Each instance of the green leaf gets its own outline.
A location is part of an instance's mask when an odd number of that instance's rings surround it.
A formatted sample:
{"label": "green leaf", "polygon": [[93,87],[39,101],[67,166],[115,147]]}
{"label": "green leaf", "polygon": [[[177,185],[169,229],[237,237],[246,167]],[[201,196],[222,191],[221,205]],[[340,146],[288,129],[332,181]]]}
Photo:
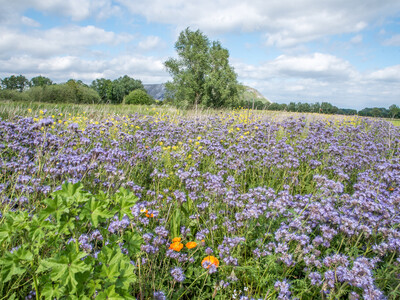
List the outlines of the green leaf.
{"label": "green leaf", "polygon": [[32,261],[33,257],[32,253],[25,248],[21,247],[13,252],[6,252],[0,260],[1,270],[1,274],[2,282],[6,282],[10,281],[12,277],[16,275],[20,275],[26,272],[28,264],[27,263]]}
{"label": "green leaf", "polygon": [[129,259],[126,255],[122,254],[120,249],[118,245],[114,244],[113,246],[108,245],[104,247],[98,255],[99,262],[101,262],[100,273],[99,271],[100,278],[103,278],[107,282],[117,286],[117,287],[128,291],[130,284],[136,282],[136,277],[134,273],[134,268]]}
{"label": "green leaf", "polygon": [[175,208],[175,209],[170,220],[170,224],[171,232],[173,237],[178,237],[180,233],[181,217],[181,211],[179,208]]}
{"label": "green leaf", "polygon": [[89,290],[88,295],[92,296],[93,294],[94,296],[95,291],[98,291],[102,289],[102,280],[98,279],[96,280],[91,280],[86,284],[86,288]]}
{"label": "green leaf", "polygon": [[114,284],[119,274],[119,263],[124,257],[121,252],[119,247],[115,245],[112,247],[109,245],[103,247],[101,251],[98,255],[98,260],[102,263],[101,267],[100,276],[109,280]]}
{"label": "green leaf", "polygon": [[81,259],[88,255],[83,252],[76,251],[75,245],[72,243],[68,245],[66,250],[58,254],[58,256],[41,261],[38,269],[36,273],[40,273],[46,270],[50,270],[50,275],[53,281],[58,283],[63,286],[67,285],[72,288],[72,293],[75,292],[78,283],[75,277],[76,273],[81,273],[92,270],[90,266],[85,264],[85,262]]}
{"label": "green leaf", "polygon": [[55,284],[48,282],[43,288],[41,292],[41,296],[45,297],[45,299],[58,299],[65,295],[66,290],[65,287],[60,287],[60,284],[57,283]]}
{"label": "green leaf", "polygon": [[20,231],[26,228],[27,228],[29,221],[29,214],[26,212],[21,211],[13,212],[9,211],[4,217],[5,221],[4,222],[0,227],[0,243],[6,241],[10,244],[12,242],[12,238],[14,234],[19,234]]}
{"label": "green leaf", "polygon": [[54,198],[48,198],[43,202],[47,205],[46,209],[42,210],[41,212],[41,216],[43,216],[47,217],[51,215],[56,219],[57,223],[59,223],[63,215],[69,213],[69,208],[67,207],[65,198],[62,197],[58,195],[55,195]]}
{"label": "green leaf", "polygon": [[142,243],[143,245],[143,240],[140,234],[134,233],[130,231],[126,231],[123,237],[125,241],[124,246],[127,250],[128,249],[130,255],[133,256],[137,254],[140,250]]}
{"label": "green leaf", "polygon": [[90,220],[93,226],[97,227],[100,221],[100,219],[104,219],[109,218],[113,216],[113,213],[109,210],[107,208],[105,204],[104,206],[104,202],[97,200],[93,197],[88,200],[83,209],[81,213],[80,217],[82,220],[86,219]]}
{"label": "green leaf", "polygon": [[115,209],[119,216],[120,221],[124,215],[126,215],[131,216],[132,214],[130,208],[137,202],[138,198],[132,193],[124,188],[120,188],[119,192],[114,195],[113,197],[116,207]]}
{"label": "green leaf", "polygon": [[125,298],[118,294],[115,290],[115,286],[113,285],[112,285],[109,287],[104,291],[99,293],[97,297],[96,296],[96,300],[106,300],[104,299],[113,300],[121,300],[125,299]]}
{"label": "green leaf", "polygon": [[49,221],[42,218],[39,218],[36,214],[32,219],[29,225],[29,238],[33,241],[42,244],[46,242],[44,238],[49,230],[55,229],[55,226]]}

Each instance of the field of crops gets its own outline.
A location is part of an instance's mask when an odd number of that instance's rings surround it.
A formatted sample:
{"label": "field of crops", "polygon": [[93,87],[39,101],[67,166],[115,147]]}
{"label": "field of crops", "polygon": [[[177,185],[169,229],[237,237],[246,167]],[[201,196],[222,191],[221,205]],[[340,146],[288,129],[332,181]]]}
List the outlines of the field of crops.
{"label": "field of crops", "polygon": [[302,117],[298,115],[282,117],[242,110],[196,115],[154,108],[140,110],[136,113],[83,111],[49,106],[47,110],[37,107],[9,110],[3,106],[0,111],[0,299],[300,299],[400,299],[400,128],[388,122],[354,118]]}

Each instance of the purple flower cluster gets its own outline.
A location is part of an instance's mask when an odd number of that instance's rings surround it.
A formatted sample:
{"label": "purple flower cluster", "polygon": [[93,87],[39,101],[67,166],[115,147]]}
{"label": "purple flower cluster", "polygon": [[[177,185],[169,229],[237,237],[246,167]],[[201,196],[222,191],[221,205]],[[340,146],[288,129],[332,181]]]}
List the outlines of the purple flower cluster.
{"label": "purple flower cluster", "polygon": [[[378,299],[395,287],[378,276],[386,265],[397,260],[400,254],[400,129],[385,122],[374,122],[367,120],[339,121],[313,120],[288,118],[282,121],[273,121],[267,117],[248,116],[242,123],[236,115],[213,116],[197,120],[188,118],[164,119],[136,115],[99,122],[71,122],[67,125],[47,117],[38,121],[31,118],[17,118],[7,121],[0,121],[0,149],[2,153],[0,164],[0,196],[2,207],[34,210],[30,205],[36,200],[40,200],[66,180],[73,182],[80,181],[90,190],[114,191],[122,186],[133,191],[139,200],[130,209],[131,214],[120,219],[116,216],[107,220],[107,225],[102,224],[110,234],[122,234],[131,228],[142,236],[141,252],[143,261],[161,258],[184,267],[192,262],[198,266],[204,257],[191,256],[185,247],[182,253],[168,249],[173,233],[186,240],[205,241],[206,247],[199,249],[196,255],[215,255],[228,270],[249,262],[267,267],[274,262],[277,278],[283,278],[279,270],[291,270],[317,290],[326,287],[332,292],[343,283],[350,287],[351,297],[356,298],[359,292],[366,299]],[[92,229],[78,238],[79,248],[89,253],[104,239],[99,230]],[[281,300],[291,297],[289,281],[284,280],[275,282],[275,289]],[[184,269],[176,267],[169,271],[176,282],[185,281]],[[216,265],[207,265],[209,273],[217,272]],[[163,292],[154,292],[154,298],[163,299]],[[179,210],[179,220],[173,220],[174,210]],[[400,273],[398,265],[395,273]]]}

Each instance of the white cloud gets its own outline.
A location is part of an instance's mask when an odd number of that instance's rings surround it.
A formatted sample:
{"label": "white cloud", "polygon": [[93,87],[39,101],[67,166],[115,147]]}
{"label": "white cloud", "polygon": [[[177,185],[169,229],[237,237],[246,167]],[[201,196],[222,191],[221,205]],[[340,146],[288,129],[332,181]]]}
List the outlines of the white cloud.
{"label": "white cloud", "polygon": [[67,1],[63,0],[20,0],[14,1],[4,0],[0,0],[1,11],[0,12],[0,23],[5,24],[15,24],[18,16],[22,14],[29,9],[33,9],[41,12],[45,14],[52,14],[58,16],[62,16],[70,18],[74,21],[80,21],[88,18],[92,16],[96,18],[103,19],[116,14],[120,13],[120,7],[114,4],[112,0],[71,0]]}
{"label": "white cloud", "polygon": [[188,26],[207,32],[259,32],[264,33],[267,45],[275,45],[281,47],[290,47],[329,35],[360,32],[370,23],[374,22],[383,15],[387,16],[394,15],[400,10],[400,2],[396,0],[381,1],[377,0],[329,1],[300,0],[296,1],[287,0],[275,1],[207,0],[198,2],[179,0],[170,1],[158,0],[152,0],[140,2],[125,0],[118,0],[118,2],[125,6],[133,13],[145,16],[147,21],[175,25],[179,28],[184,28]]}
{"label": "white cloud", "polygon": [[313,54],[297,56],[281,55],[272,60],[256,66],[255,65],[237,64],[234,66],[238,73],[248,78],[257,79],[290,78],[317,78],[321,81],[331,80],[338,81],[347,80],[352,77],[356,77],[357,73],[349,62],[328,54],[318,53],[313,53]]}
{"label": "white cloud", "polygon": [[50,55],[69,54],[82,54],[88,47],[98,45],[117,45],[123,42],[127,42],[133,39],[132,35],[124,34],[119,34],[89,25],[84,27],[76,26],[58,27],[47,30],[35,30],[29,33],[24,33],[14,30],[7,29],[1,30],[0,37],[0,57],[7,57],[18,54],[23,54],[28,53],[34,56],[44,57]]}
{"label": "white cloud", "polygon": [[0,60],[1,70],[0,77],[5,77],[14,74],[23,74],[28,78],[36,76],[40,74],[48,77],[57,82],[63,82],[71,78],[76,79],[80,79],[89,83],[95,79],[104,77],[105,78],[114,79],[126,74],[136,79],[140,79],[145,83],[160,83],[168,81],[169,77],[163,66],[163,60],[159,58],[142,56],[126,55],[118,56],[110,60],[104,59],[97,59],[93,60],[85,59],[75,56],[57,56],[49,58],[37,58],[26,55],[21,56],[17,56],[7,59]]}
{"label": "white cloud", "polygon": [[396,34],[398,35],[393,35],[391,38],[387,39],[383,42],[384,45],[389,46],[400,46],[400,34]]}
{"label": "white cloud", "polygon": [[138,47],[140,50],[144,51],[148,51],[158,49],[165,47],[165,43],[157,36],[148,36],[143,40],[139,42]]}
{"label": "white cloud", "polygon": [[395,65],[393,66],[388,67],[373,72],[368,75],[368,78],[381,81],[396,82],[400,84],[400,65]]}
{"label": "white cloud", "polygon": [[378,70],[361,73],[354,68],[349,62],[331,55],[320,53],[298,56],[281,55],[274,59],[257,65],[238,62],[233,63],[238,74],[240,81],[257,89],[269,99],[275,102],[282,102],[299,101],[318,102],[327,101],[344,108],[363,108],[367,106],[388,106],[399,101],[400,93],[398,86],[400,82],[400,65],[393,66]]}
{"label": "white cloud", "polygon": [[21,23],[27,26],[32,27],[40,27],[40,23],[32,19],[25,16],[22,16],[21,19]]}
{"label": "white cloud", "polygon": [[364,37],[360,34],[357,35],[352,38],[351,37],[350,43],[354,44],[358,44],[362,42],[363,38]]}

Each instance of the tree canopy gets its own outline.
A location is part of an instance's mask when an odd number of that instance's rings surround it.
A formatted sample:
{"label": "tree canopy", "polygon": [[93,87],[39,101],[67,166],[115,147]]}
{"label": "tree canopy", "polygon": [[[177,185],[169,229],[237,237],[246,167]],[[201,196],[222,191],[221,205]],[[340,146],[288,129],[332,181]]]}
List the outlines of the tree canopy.
{"label": "tree canopy", "polygon": [[167,100],[178,106],[187,108],[193,106],[196,110],[199,105],[205,107],[212,107],[233,106],[238,98],[238,88],[237,75],[229,64],[229,53],[227,49],[223,48],[219,41],[210,42],[207,36],[203,34],[200,30],[192,31],[188,28],[181,32],[175,46],[178,58],[170,58],[165,63],[166,68],[173,78],[172,82],[166,83],[167,95]]}
{"label": "tree canopy", "polygon": [[31,86],[36,87],[38,86],[43,87],[47,85],[51,85],[53,84],[52,80],[46,77],[39,75],[40,76],[33,77],[31,80]]}
{"label": "tree canopy", "polygon": [[98,92],[101,99],[103,103],[122,103],[123,99],[127,95],[132,91],[138,89],[145,91],[142,83],[139,79],[134,79],[126,75],[112,81],[108,79],[103,78],[94,80],[91,85],[91,87]]}
{"label": "tree canopy", "polygon": [[30,81],[24,76],[23,75],[19,75],[17,76],[13,75],[9,77],[7,77],[1,80],[1,84],[4,89],[11,90],[17,90],[21,92],[30,85]]}

